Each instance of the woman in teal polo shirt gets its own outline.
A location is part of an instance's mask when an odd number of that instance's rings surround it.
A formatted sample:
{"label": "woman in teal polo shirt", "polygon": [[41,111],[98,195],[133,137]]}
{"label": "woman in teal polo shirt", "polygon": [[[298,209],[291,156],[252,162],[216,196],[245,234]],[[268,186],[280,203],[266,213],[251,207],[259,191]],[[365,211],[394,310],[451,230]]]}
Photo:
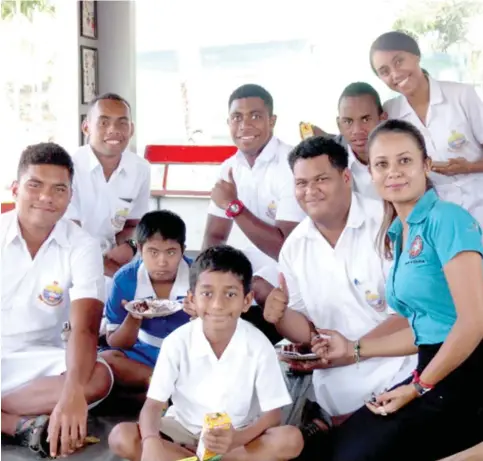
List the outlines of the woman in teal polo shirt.
{"label": "woman in teal polo shirt", "polygon": [[483,256],[482,233],[478,223],[467,211],[458,205],[439,199],[427,177],[431,167],[423,136],[412,124],[400,120],[390,120],[378,126],[369,137],[369,155],[371,172],[374,183],[385,204],[385,215],[380,235],[380,243],[386,257],[394,260],[386,286],[388,305],[408,319],[408,327],[391,335],[351,342],[335,331],[320,330],[331,339],[317,339],[313,349],[330,361],[337,358],[353,359],[356,363],[367,358],[418,354],[418,365],[412,376],[391,390],[375,398],[338,428],[320,437],[317,449],[311,448],[323,461],[434,461],[457,452],[483,440],[481,411],[483,407]]}

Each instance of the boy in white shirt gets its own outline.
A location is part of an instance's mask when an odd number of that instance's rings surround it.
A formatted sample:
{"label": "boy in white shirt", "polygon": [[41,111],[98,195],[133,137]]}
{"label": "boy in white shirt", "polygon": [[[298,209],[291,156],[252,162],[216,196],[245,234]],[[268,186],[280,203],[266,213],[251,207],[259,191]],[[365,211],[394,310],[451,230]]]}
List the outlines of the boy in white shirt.
{"label": "boy in white shirt", "polygon": [[[216,246],[202,252],[192,267],[190,275],[190,300],[195,306],[199,318],[175,330],[163,342],[148,393],[148,398],[141,412],[139,424],[123,423],[114,428],[109,438],[110,447],[118,456],[134,461],[173,461],[192,456],[199,440],[205,414],[215,412],[226,412],[231,419],[232,426],[228,429],[210,430],[203,438],[206,448],[228,461],[249,459],[254,461],[287,460],[297,457],[302,449],[302,437],[297,428],[289,426],[279,427],[282,407],[291,403],[276,353],[268,340],[259,330],[240,318],[241,313],[248,310],[252,301],[251,283],[252,271],[250,262],[240,251],[228,246]],[[171,397],[173,404],[162,418]]]}

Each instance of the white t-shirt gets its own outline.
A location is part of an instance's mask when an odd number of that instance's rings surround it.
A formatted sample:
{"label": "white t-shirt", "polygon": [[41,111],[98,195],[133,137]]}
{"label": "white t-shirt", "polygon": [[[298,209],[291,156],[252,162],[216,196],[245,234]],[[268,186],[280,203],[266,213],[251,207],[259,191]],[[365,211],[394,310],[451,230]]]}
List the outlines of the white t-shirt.
{"label": "white t-shirt", "polygon": [[73,197],[65,216],[69,219],[79,221],[82,227],[94,237],[98,239],[104,252],[109,250],[115,243],[115,235],[121,231],[127,219],[140,219],[149,209],[150,187],[150,164],[143,158],[127,150],[123,154],[119,165],[107,183],[103,172],[102,167],[89,145],[84,145],[72,156],[75,168],[73,187]]}
{"label": "white t-shirt", "polygon": [[63,324],[69,317],[70,303],[78,299],[91,298],[104,302],[105,298],[104,288],[103,261],[97,242],[76,224],[64,218],[60,220],[33,260],[22,237],[18,224],[16,210],[1,215],[0,220],[1,237],[2,281],[1,306],[2,314],[1,325],[2,355],[10,352],[23,350],[35,345],[52,346],[62,346],[61,335]]}
{"label": "white t-shirt", "polygon": [[[346,226],[334,249],[317,229],[309,216],[297,226],[283,245],[279,259],[279,269],[284,274],[290,294],[289,308],[305,315],[318,328],[337,330],[351,340],[356,340],[368,333],[394,313],[387,305],[385,299],[385,281],[390,265],[378,255],[375,245],[376,238],[382,219],[382,203],[353,193],[351,206]],[[414,361],[408,365],[406,358],[375,358],[348,366],[313,371],[313,382],[315,397],[320,406],[334,416],[352,412],[364,404],[364,400],[370,398],[372,392],[380,392],[394,381],[409,376],[415,365]]]}
{"label": "white t-shirt", "polygon": [[381,199],[375,189],[369,169],[369,167],[358,160],[350,146],[347,144],[348,158],[348,167],[351,172],[353,181],[353,191],[362,195],[362,196],[377,200]]}
{"label": "white t-shirt", "polygon": [[[299,222],[306,216],[298,204],[295,198],[293,174],[288,164],[287,158],[292,148],[273,136],[255,161],[254,166],[250,167],[244,155],[239,151],[221,164],[220,178],[227,180],[230,167],[237,187],[238,197],[250,211],[258,218],[271,225],[275,225],[277,221]],[[261,251],[247,238],[241,249],[251,261],[255,275],[260,275],[276,286],[276,261]],[[211,200],[207,213],[221,218],[228,219],[224,211]]]}
{"label": "white t-shirt", "polygon": [[165,403],[171,398],[173,403],[166,415],[174,418],[193,434],[200,434],[205,414],[213,412],[227,412],[235,428],[246,426],[260,416],[261,412],[266,412],[292,404],[275,350],[266,337],[257,329],[246,321],[239,319],[234,335],[220,359],[217,358],[203,332],[203,321],[199,318],[180,327],[169,335],[163,342],[153,374],[147,397]]}

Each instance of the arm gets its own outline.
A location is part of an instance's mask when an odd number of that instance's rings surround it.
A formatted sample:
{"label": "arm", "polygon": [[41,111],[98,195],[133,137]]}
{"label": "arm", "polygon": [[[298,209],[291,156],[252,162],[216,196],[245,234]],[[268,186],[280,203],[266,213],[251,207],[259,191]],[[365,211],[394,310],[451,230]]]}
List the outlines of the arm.
{"label": "arm", "polygon": [[142,318],[137,319],[128,313],[124,319],[120,327],[113,331],[107,331],[107,343],[112,347],[116,347],[125,349],[129,349],[133,347],[137,340],[138,335],[142,322]]}
{"label": "arm", "polygon": [[262,414],[257,420],[242,429],[236,430],[230,450],[234,449],[238,447],[245,446],[263,434],[267,429],[281,425],[282,414],[280,409],[274,409]]}
{"label": "arm", "polygon": [[390,335],[399,331],[405,329],[409,328],[408,320],[406,318],[396,314],[392,314],[385,320],[375,328],[361,338],[361,339],[370,339],[379,338]]}
{"label": "arm", "polygon": [[202,246],[202,250],[206,249],[212,246],[223,244],[225,244],[230,234],[233,224],[232,220],[211,214],[208,214]]}
{"label": "arm", "polygon": [[439,461],[481,461],[483,458],[483,442],[479,444],[466,450],[444,459]]}
{"label": "arm", "polygon": [[160,439],[159,432],[160,422],[161,418],[168,407],[168,403],[147,398],[141,410],[139,421],[139,428],[142,439],[153,436]]}
{"label": "arm", "polygon": [[[377,335],[371,337],[369,336],[360,340],[360,354],[361,358],[383,357],[393,357],[411,355],[417,353],[417,347],[414,343],[414,335],[410,327],[408,326],[390,334],[382,336]],[[348,354],[353,358],[354,342],[350,342]]]}
{"label": "arm", "polygon": [[[116,241],[117,245],[122,245],[127,241],[125,240],[133,239],[135,235],[135,231],[140,219],[128,219],[125,224],[123,230],[116,234]],[[130,248],[126,243],[126,245],[130,250]]]}

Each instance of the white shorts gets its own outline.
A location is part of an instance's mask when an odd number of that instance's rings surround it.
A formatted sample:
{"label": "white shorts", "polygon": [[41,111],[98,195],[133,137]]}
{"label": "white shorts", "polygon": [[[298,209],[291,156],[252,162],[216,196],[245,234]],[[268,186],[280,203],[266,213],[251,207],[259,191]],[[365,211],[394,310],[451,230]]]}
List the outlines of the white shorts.
{"label": "white shorts", "polygon": [[[2,355],[1,362],[1,393],[2,395],[19,387],[26,384],[31,381],[42,377],[57,376],[63,374],[66,370],[66,350],[62,348],[51,346],[35,346],[25,350],[8,353]],[[112,389],[114,382],[113,372],[103,358],[98,356],[97,361],[108,368],[111,378],[111,383],[108,395]],[[103,399],[90,405],[91,408],[101,402]]]}
{"label": "white shorts", "polygon": [[181,445],[196,446],[199,440],[199,435],[193,434],[188,430],[179,422],[175,418],[171,416],[165,416],[161,418],[160,427],[160,432],[172,439],[174,443]]}

